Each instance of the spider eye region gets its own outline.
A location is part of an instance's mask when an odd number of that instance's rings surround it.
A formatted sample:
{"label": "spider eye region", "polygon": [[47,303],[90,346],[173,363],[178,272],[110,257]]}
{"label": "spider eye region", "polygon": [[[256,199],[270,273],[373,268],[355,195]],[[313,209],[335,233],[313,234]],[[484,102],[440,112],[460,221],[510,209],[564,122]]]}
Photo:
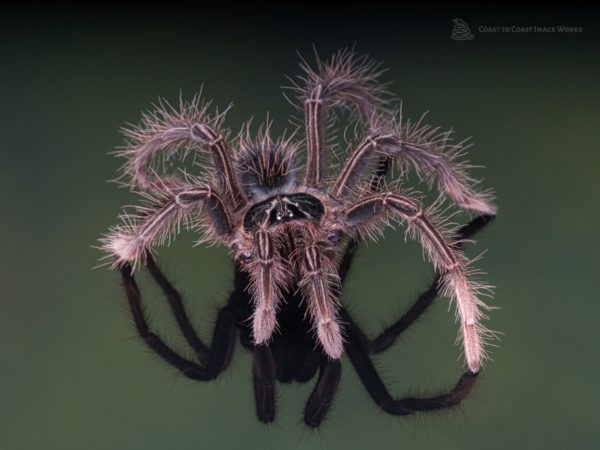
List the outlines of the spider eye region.
{"label": "spider eye region", "polygon": [[295,194],[277,195],[255,204],[248,210],[244,218],[244,230],[250,232],[257,230],[262,225],[271,226],[291,221],[308,220],[308,221],[319,222],[324,213],[324,208],[322,203],[315,197],[311,195],[303,193]]}

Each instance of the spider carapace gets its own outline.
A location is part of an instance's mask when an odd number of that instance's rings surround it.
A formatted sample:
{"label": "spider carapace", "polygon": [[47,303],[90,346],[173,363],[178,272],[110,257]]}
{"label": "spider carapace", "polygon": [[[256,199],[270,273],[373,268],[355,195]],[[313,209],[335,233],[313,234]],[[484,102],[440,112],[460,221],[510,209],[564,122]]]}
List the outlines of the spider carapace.
{"label": "spider carapace", "polygon": [[268,227],[290,221],[308,220],[318,224],[323,215],[324,210],[323,205],[317,198],[309,194],[303,193],[292,193],[294,194],[276,195],[254,205],[250,208],[244,217],[244,231],[249,232],[257,231],[265,223]]}
{"label": "spider carapace", "polygon": [[[341,357],[345,352],[373,401],[388,413],[398,415],[441,409],[458,404],[470,391],[486,356],[485,342],[494,335],[482,325],[487,307],[482,298],[491,288],[475,280],[479,274],[462,251],[462,246],[496,216],[489,191],[478,191],[470,172],[473,166],[463,161],[466,144],[452,141],[451,134],[418,122],[405,121],[390,105],[389,94],[378,80],[382,72],[378,65],[345,49],[313,68],[302,61],[303,74],[292,85],[303,120],[301,130],[275,140],[271,138],[269,121],[253,137],[248,126],[233,140],[223,126],[225,113],[212,115],[198,97],[175,108],[162,102],[134,128],[125,130],[127,144],[120,153],[126,159],[122,178],[144,198],[141,206],[123,213],[120,222],[102,238],[102,247],[114,267],[119,267],[137,332],[151,350],[192,380],[211,381],[227,368],[238,336],[243,346],[253,353],[253,383],[257,417],[265,423],[275,419],[275,382],[308,381],[319,374],[304,411],[305,424],[317,428],[326,416],[341,378]],[[344,306],[343,285],[360,241],[378,237],[393,221],[405,226],[408,234],[418,240],[438,273],[432,284],[397,321],[372,340],[362,332]],[[455,304],[467,370],[449,392],[429,397],[392,397],[377,372],[369,356],[386,350],[433,302],[439,292]],[[178,293],[156,264],[152,249],[171,240],[183,223],[202,234],[202,242],[227,246],[235,265],[234,287],[227,303],[219,310],[210,346],[201,341]],[[194,351],[195,361],[181,356],[151,330],[143,310],[141,294],[133,270],[144,263],[165,294],[182,335]],[[357,135],[348,141],[349,157],[339,167],[331,161],[336,108],[348,109]],[[400,174],[411,169],[440,190],[440,200],[424,208],[417,196],[394,179],[394,165]],[[161,173],[157,160],[191,152],[200,156],[201,176]],[[450,207],[478,214],[462,227],[447,222]]]}

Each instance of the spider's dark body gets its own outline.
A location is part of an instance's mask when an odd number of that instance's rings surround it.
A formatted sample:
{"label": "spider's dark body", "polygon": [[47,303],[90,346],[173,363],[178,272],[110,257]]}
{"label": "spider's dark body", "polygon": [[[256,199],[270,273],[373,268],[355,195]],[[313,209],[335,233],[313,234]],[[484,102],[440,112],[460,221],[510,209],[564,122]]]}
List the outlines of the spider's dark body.
{"label": "spider's dark body", "polygon": [[[253,384],[258,418],[265,423],[275,419],[275,382],[306,382],[319,375],[306,405],[304,418],[307,426],[318,427],[329,410],[342,373],[341,358],[345,351],[372,399],[389,414],[402,415],[457,405],[470,391],[485,356],[484,342],[491,334],[481,324],[486,306],[479,297],[487,287],[472,280],[474,272],[461,246],[493,219],[496,210],[485,193],[474,191],[467,164],[456,161],[465,152],[462,144],[448,145],[450,135],[432,128],[395,119],[385,107],[376,65],[341,51],[328,63],[318,63],[318,72],[304,66],[307,74],[298,90],[305,117],[305,140],[295,143],[292,138],[271,141],[268,123],[257,142],[250,139],[248,129],[242,134],[237,153],[231,156],[226,134],[220,131],[223,115],[210,119],[196,100],[178,110],[161,108],[146,116],[141,127],[126,131],[131,141],[122,154],[128,158],[124,173],[144,193],[147,203],[134,214],[124,214],[122,224],[113,228],[103,240],[103,247],[119,267],[138,333],[153,351],[191,379],[206,381],[216,378],[229,364],[237,335],[244,347],[253,353]],[[374,340],[368,339],[343,306],[343,286],[359,241],[381,232],[391,219],[406,225],[410,234],[418,239],[439,273],[434,281],[405,314]],[[468,370],[449,393],[425,398],[392,398],[368,356],[386,350],[427,308],[440,292],[455,301]],[[149,250],[170,238],[183,220],[200,230],[206,241],[227,245],[235,263],[234,288],[226,305],[219,311],[210,347],[197,336],[179,294],[159,269]],[[150,329],[143,311],[141,294],[133,275],[133,268],[142,260],[167,297],[182,334],[197,356],[197,362],[180,356]],[[439,188],[459,207],[481,215],[461,228],[449,228],[432,208],[423,208],[417,199],[386,182],[392,163],[398,159],[403,167],[415,167],[422,176],[438,181]],[[340,170],[328,179],[325,166],[329,111],[340,106],[351,108],[364,134]],[[212,169],[203,179],[158,175],[152,165],[157,153],[169,157],[181,149],[210,153]],[[306,147],[306,164],[297,156],[301,147]]]}
{"label": "spider's dark body", "polygon": [[266,222],[269,227],[278,224],[294,221],[301,221],[306,220],[318,223],[322,217],[324,212],[323,204],[315,197],[306,193],[296,193],[292,194],[275,195],[253,205],[244,216],[244,230],[248,232],[257,231],[261,224]]}

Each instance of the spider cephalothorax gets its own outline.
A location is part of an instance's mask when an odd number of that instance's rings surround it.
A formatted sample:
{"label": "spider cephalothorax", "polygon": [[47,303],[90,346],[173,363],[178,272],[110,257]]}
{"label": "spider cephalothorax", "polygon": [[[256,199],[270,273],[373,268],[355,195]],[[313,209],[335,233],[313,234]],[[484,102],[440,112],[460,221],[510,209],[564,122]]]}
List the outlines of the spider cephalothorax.
{"label": "spider cephalothorax", "polygon": [[[373,398],[391,413],[405,414],[414,410],[442,408],[458,402],[467,392],[486,355],[483,343],[492,334],[481,325],[486,306],[479,297],[488,287],[472,280],[475,271],[461,249],[462,243],[484,226],[496,213],[488,194],[476,191],[466,163],[459,161],[465,150],[463,143],[452,144],[450,133],[416,123],[406,122],[389,108],[385,90],[377,81],[381,71],[365,57],[357,58],[349,51],[340,51],[327,62],[318,62],[316,71],[301,63],[306,75],[293,85],[304,117],[304,139],[297,139],[298,133],[273,141],[268,122],[253,140],[247,125],[236,141],[223,128],[224,114],[208,115],[208,106],[196,99],[176,109],[161,103],[139,126],[125,131],[129,143],[120,154],[125,157],[124,176],[132,187],[141,190],[146,204],[129,214],[101,240],[114,265],[120,267],[138,330],[151,348],[193,379],[211,379],[227,366],[236,327],[241,331],[242,343],[255,352],[255,389],[259,418],[272,421],[270,376],[284,381],[309,379],[321,367],[319,382],[307,406],[307,424],[319,425],[339,380],[339,360],[345,348]],[[410,317],[380,339],[379,347],[387,348],[398,334],[426,308],[439,290],[455,303],[461,327],[461,340],[469,370],[450,395],[410,402],[381,398],[382,392],[363,355],[370,344],[350,318],[341,301],[342,284],[358,241],[379,235],[390,221],[402,222],[411,236],[418,238],[440,276],[414,306]],[[210,350],[194,333],[177,293],[157,267],[149,251],[173,237],[182,222],[201,232],[203,242],[228,246],[236,266],[236,286],[228,305],[221,311]],[[149,330],[140,306],[140,294],[131,273],[140,261],[145,262],[167,295],[184,336],[199,355],[200,365],[177,355]],[[460,230],[447,225],[437,206],[423,207],[415,196],[398,188],[399,182],[386,180],[394,162],[403,171],[413,167],[421,177],[434,184],[456,206],[482,215]],[[349,109],[359,131],[347,160],[336,170],[330,160],[330,123],[336,117],[331,113],[338,107]],[[199,179],[183,173],[159,176],[155,160],[172,158],[178,152],[198,154],[205,169]]]}

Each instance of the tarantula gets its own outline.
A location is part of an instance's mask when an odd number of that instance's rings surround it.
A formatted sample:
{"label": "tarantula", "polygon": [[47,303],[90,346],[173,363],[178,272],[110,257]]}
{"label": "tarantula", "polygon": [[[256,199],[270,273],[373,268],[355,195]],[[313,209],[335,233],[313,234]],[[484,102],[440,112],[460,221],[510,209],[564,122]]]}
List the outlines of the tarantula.
{"label": "tarantula", "polygon": [[[225,113],[209,115],[209,105],[196,97],[190,102],[180,101],[179,109],[160,101],[155,110],[144,115],[140,125],[125,130],[127,145],[118,153],[126,159],[122,176],[133,189],[141,190],[142,205],[122,214],[120,224],[110,229],[101,240],[106,256],[120,271],[137,331],[148,347],[190,379],[206,381],[216,378],[228,366],[238,331],[242,345],[253,353],[253,379],[257,418],[266,423],[275,419],[275,380],[307,382],[319,371],[318,379],[305,408],[305,424],[318,427],[328,412],[341,376],[340,358],[345,351],[369,394],[384,411],[398,416],[457,405],[469,392],[486,356],[484,344],[493,334],[482,325],[487,307],[481,298],[491,288],[472,279],[477,273],[460,247],[496,216],[490,192],[478,192],[468,171],[473,167],[463,160],[465,143],[451,143],[451,133],[403,119],[391,109],[386,85],[380,83],[381,65],[343,49],[326,61],[317,60],[316,68],[302,60],[303,75],[292,80],[293,102],[303,113],[304,139],[296,139],[297,133],[273,141],[268,121],[253,140],[249,125],[244,127],[236,143],[223,127]],[[373,341],[366,337],[341,303],[341,289],[359,241],[380,236],[385,226],[397,222],[406,227],[409,236],[417,238],[439,274],[429,289],[421,295],[408,312]],[[456,307],[467,370],[450,392],[427,398],[393,398],[380,379],[369,357],[390,347],[401,333],[428,308],[439,292],[450,299]],[[183,223],[201,233],[201,243],[226,245],[235,263],[234,288],[227,303],[218,313],[211,345],[207,346],[197,335],[187,315],[180,296],[155,263],[153,246],[168,243]],[[141,295],[132,272],[143,262],[167,297],[180,331],[196,354],[198,362],[183,358],[150,329],[143,311]],[[449,226],[439,202],[424,208],[414,194],[399,187],[399,182],[386,181],[395,165],[402,174],[410,168],[430,184],[437,183],[441,198],[447,198],[457,207],[480,215],[462,228]],[[350,153],[339,169],[326,160],[332,154],[331,125],[340,110],[346,110],[358,133]],[[193,153],[200,156],[204,172],[199,179],[185,173],[159,175],[157,160]],[[307,153],[303,165],[300,159],[301,148]]]}

